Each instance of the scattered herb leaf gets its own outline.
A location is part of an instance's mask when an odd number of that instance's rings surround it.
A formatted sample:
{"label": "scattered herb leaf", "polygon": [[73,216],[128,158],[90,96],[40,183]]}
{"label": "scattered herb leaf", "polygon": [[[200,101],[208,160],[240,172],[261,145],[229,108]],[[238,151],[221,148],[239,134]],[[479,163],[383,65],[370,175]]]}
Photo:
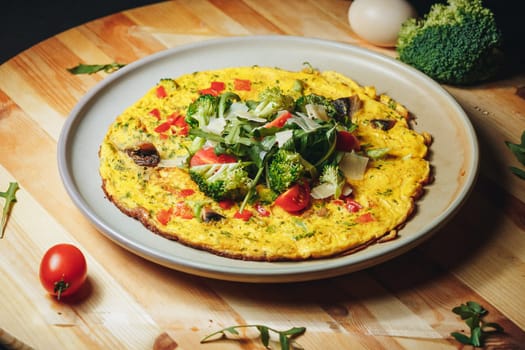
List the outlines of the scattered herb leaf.
{"label": "scattered herb leaf", "polygon": [[294,343],[292,339],[305,333],[306,329],[305,327],[294,327],[284,331],[280,331],[263,325],[237,325],[235,326],[228,327],[210,334],[203,338],[200,343],[204,343],[214,341],[221,339],[228,339],[228,333],[238,336],[239,334],[238,329],[243,328],[256,328],[260,333],[260,338],[263,345],[268,348],[270,343],[270,332],[273,332],[277,334],[279,338],[279,343],[281,347],[281,350],[291,350],[290,346]]}
{"label": "scattered herb leaf", "polygon": [[7,192],[0,192],[0,197],[4,198],[5,200],[2,213],[2,217],[0,225],[0,239],[3,238],[5,229],[10,212],[13,205],[16,201],[16,192],[19,188],[18,183],[16,182],[10,182]]}
{"label": "scattered herb leaf", "polygon": [[[507,146],[515,156],[518,161],[522,164],[525,165],[525,132],[524,130],[521,136],[521,144],[515,144],[508,141],[504,141]],[[511,166],[510,169],[515,175],[523,179],[525,179],[525,171],[524,169],[520,169],[516,167]]]}
{"label": "scattered herb leaf", "polygon": [[66,69],[71,73],[74,74],[93,74],[102,71],[109,73],[113,72],[125,66],[125,64],[117,63],[116,62],[109,64],[83,64],[81,63],[74,67]]}
{"label": "scattered herb leaf", "polygon": [[483,342],[485,337],[488,333],[503,332],[503,328],[497,323],[484,321],[483,317],[487,315],[488,311],[479,304],[472,301],[470,301],[465,304],[461,304],[460,306],[453,308],[453,312],[461,317],[470,329],[470,336],[463,333],[453,332],[451,334],[456,340],[465,345],[472,345],[476,347],[480,347],[483,346]]}

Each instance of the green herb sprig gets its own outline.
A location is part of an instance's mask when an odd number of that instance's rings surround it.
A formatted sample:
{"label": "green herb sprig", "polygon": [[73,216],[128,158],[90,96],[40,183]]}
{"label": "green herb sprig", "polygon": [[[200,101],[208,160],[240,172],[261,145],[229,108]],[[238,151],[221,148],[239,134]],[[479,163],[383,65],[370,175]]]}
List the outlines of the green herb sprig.
{"label": "green herb sprig", "polygon": [[4,237],[4,233],[8,218],[10,214],[11,209],[13,205],[16,201],[16,192],[19,188],[19,187],[17,182],[10,182],[7,192],[0,192],[0,197],[4,198],[5,200],[3,208],[1,221],[0,226],[0,239]]}
{"label": "green herb sprig", "polygon": [[[282,350],[287,350],[301,348],[297,344],[293,342],[293,338],[297,337],[305,333],[306,329],[305,327],[294,327],[284,331],[280,331],[263,325],[237,325],[222,329],[208,335],[201,340],[201,343],[204,343],[214,341],[221,339],[230,339],[227,334],[239,335],[238,329],[245,328],[256,328],[260,333],[260,338],[263,345],[268,349],[270,342],[270,332],[273,332],[277,334],[279,338],[279,343]],[[291,349],[292,343],[294,347]]]}
{"label": "green herb sprig", "polygon": [[107,73],[111,73],[125,66],[125,64],[115,62],[110,64],[83,64],[81,63],[74,67],[66,69],[71,73],[77,75],[82,74],[93,74],[98,72],[103,71]]}
{"label": "green herb sprig", "polygon": [[[521,144],[517,144],[509,142],[510,141],[505,141],[505,143],[509,149],[510,149],[517,159],[521,164],[525,165],[525,132],[524,130],[521,136]],[[520,169],[516,167],[511,166],[510,169],[515,175],[523,179],[525,179],[525,169]]]}
{"label": "green herb sprig", "polygon": [[470,329],[470,336],[459,332],[452,332],[451,335],[459,342],[466,345],[472,345],[476,347],[480,347],[483,346],[485,336],[489,333],[500,332],[504,331],[502,327],[498,323],[490,322],[486,322],[482,319],[489,312],[479,304],[469,300],[466,304],[461,304],[460,306],[453,308],[453,312],[461,317]]}

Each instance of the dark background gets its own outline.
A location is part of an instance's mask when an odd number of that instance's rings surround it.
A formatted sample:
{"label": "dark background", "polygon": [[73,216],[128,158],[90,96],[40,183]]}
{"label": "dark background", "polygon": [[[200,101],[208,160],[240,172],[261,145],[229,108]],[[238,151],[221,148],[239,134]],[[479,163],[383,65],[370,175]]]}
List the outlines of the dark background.
{"label": "dark background", "polygon": [[[159,2],[159,0],[90,0],[86,1],[62,0],[3,0],[0,10],[0,64],[24,50],[47,38],[71,28],[100,17],[106,16],[124,10]],[[525,65],[525,0],[484,0],[484,5],[492,9],[496,16],[496,20],[504,35],[505,50],[510,52],[519,65]],[[409,0],[421,15],[426,13],[432,4],[438,2],[444,3],[445,0]]]}
{"label": "dark background", "polygon": [[89,21],[124,10],[159,2],[159,0],[91,0],[86,1],[64,0],[3,0],[0,9],[0,64],[35,44],[61,32]]}

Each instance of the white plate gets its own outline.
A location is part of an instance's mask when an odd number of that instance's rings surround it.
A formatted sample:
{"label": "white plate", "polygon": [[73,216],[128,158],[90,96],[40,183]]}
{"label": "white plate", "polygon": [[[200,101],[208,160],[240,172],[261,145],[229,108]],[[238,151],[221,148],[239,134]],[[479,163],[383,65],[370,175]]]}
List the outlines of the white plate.
{"label": "white plate", "polygon": [[[256,36],[228,38],[197,43],[163,51],[133,63],[107,77],[80,100],[65,123],[58,145],[58,161],[60,173],[67,191],[80,210],[102,233],[121,246],[151,261],[181,271],[197,275],[227,280],[251,282],[282,282],[311,280],[334,276],[362,269],[386,261],[416,246],[442,226],[463,204],[475,181],[478,168],[478,148],[475,133],[466,115],[453,98],[439,85],[421,73],[393,59],[351,45],[314,39],[285,36]],[[374,85],[379,93],[387,93],[405,105],[417,118],[416,131],[427,131],[433,135],[434,141],[431,147],[430,159],[435,171],[435,181],[427,187],[425,195],[417,205],[417,212],[400,232],[399,239],[375,245],[351,255],[327,259],[298,262],[256,262],[228,259],[182,245],[153,234],[136,221],[124,215],[104,197],[98,170],[99,166],[98,149],[108,127],[121,112],[139,98],[162,78],[173,77],[200,70],[253,65],[278,67],[290,70],[302,69],[304,61],[321,70],[334,70],[353,78],[361,85]]]}

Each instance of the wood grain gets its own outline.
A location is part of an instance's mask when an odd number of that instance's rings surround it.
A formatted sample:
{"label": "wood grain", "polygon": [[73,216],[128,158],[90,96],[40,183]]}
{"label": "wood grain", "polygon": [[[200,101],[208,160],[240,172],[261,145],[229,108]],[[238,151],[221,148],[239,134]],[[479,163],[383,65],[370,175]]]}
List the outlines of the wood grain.
{"label": "wood grain", "polygon": [[[0,344],[16,349],[25,349],[25,344],[36,349],[263,349],[257,339],[200,344],[201,337],[222,328],[236,324],[263,324],[282,330],[297,326],[307,326],[307,332],[297,340],[305,349],[455,349],[461,347],[449,334],[454,331],[468,331],[464,322],[450,311],[453,307],[470,300],[478,301],[489,310],[488,319],[502,324],[506,333],[488,338],[487,349],[523,349],[525,342],[525,220],[525,182],[508,172],[508,165],[519,165],[503,143],[507,140],[517,142],[525,126],[525,101],[515,94],[517,87],[525,85],[525,75],[514,75],[498,81],[467,88],[445,86],[467,112],[478,134],[481,150],[481,172],[473,193],[457,215],[430,240],[400,257],[364,271],[319,281],[276,284],[247,284],[214,280],[188,275],[151,263],[115,245],[96,230],[74,205],[63,188],[56,164],[56,145],[69,112],[89,90],[106,77],[107,73],[73,76],[65,70],[79,63],[129,63],[164,49],[216,37],[270,34],[314,37],[362,46],[391,57],[395,56],[394,50],[374,47],[358,39],[348,25],[346,12],[351,2],[342,0],[238,1],[216,0],[176,0],[128,10],[72,28],[25,51],[0,66],[0,192],[12,180],[21,184],[4,239],[0,240]],[[77,296],[59,303],[47,295],[38,282],[38,264],[45,250],[57,242],[73,242],[86,254],[89,271],[88,282]]]}

